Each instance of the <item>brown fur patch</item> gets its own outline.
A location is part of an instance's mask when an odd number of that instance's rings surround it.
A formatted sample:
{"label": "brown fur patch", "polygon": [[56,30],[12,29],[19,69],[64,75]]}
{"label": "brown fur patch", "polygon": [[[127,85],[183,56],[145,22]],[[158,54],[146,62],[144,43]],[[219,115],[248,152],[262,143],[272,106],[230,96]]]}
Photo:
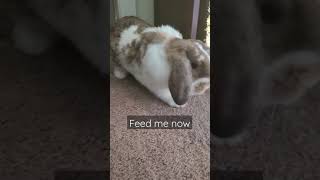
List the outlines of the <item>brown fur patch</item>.
{"label": "brown fur patch", "polygon": [[163,42],[166,38],[167,37],[163,34],[158,33],[154,32],[147,32],[141,34],[141,38],[139,40],[135,40],[130,44],[127,47],[123,48],[128,50],[127,55],[127,57],[128,63],[132,63],[134,62],[138,64],[141,64],[141,61],[145,55],[148,45],[152,44],[159,43]]}
{"label": "brown fur patch", "polygon": [[127,16],[119,19],[115,23],[111,29],[110,34],[110,45],[111,53],[113,58],[112,58],[115,63],[119,63],[118,60],[119,53],[123,53],[121,52],[119,52],[117,48],[120,40],[121,33],[126,29],[133,25],[137,25],[138,27],[138,32],[142,32],[145,28],[150,27],[152,26],[141,19],[138,18],[133,16]]}

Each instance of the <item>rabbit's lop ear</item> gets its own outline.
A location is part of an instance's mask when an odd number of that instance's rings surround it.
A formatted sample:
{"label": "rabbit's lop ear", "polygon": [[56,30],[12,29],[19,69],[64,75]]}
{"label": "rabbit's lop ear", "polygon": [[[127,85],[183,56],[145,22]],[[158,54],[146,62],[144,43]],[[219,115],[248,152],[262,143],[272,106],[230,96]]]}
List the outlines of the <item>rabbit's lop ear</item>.
{"label": "rabbit's lop ear", "polygon": [[302,52],[298,52],[287,54],[280,58],[273,64],[268,69],[265,73],[262,79],[260,87],[260,96],[265,104],[288,104],[296,100],[305,94],[306,90],[312,87],[317,84],[320,80],[320,57],[316,54],[312,52],[300,51]]}
{"label": "rabbit's lop ear", "polygon": [[182,54],[174,54],[169,57],[172,65],[171,73],[169,79],[169,89],[171,93],[173,99],[177,105],[182,105],[186,103],[191,93],[192,77],[191,72],[191,68],[190,63],[186,57],[181,55]]}

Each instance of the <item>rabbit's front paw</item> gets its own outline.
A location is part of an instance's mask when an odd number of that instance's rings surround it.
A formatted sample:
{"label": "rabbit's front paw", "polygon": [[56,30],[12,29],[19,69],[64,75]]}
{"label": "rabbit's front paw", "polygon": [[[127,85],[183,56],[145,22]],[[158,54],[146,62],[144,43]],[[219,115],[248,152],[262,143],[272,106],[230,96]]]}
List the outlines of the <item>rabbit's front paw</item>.
{"label": "rabbit's front paw", "polygon": [[121,67],[115,66],[113,72],[114,76],[119,79],[123,79],[127,77],[128,73],[126,70]]}

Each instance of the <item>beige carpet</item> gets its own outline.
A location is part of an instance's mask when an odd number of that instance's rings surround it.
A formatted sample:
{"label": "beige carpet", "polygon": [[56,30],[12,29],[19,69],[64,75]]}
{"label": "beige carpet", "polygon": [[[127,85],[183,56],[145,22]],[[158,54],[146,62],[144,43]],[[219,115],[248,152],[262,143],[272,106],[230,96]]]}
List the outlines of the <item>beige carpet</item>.
{"label": "beige carpet", "polygon": [[[210,107],[210,95],[208,90],[205,95],[193,97],[184,108],[172,108],[163,103],[154,96],[131,77],[123,80],[119,80],[110,76],[110,84],[111,88],[110,93],[111,108],[110,112],[111,120],[110,124],[111,136],[110,140],[111,166],[111,179],[115,180],[134,179],[171,179],[175,180],[184,179],[209,179],[209,169],[210,151],[209,147],[210,135],[209,119]],[[127,129],[127,115],[193,115],[193,129]]]}

